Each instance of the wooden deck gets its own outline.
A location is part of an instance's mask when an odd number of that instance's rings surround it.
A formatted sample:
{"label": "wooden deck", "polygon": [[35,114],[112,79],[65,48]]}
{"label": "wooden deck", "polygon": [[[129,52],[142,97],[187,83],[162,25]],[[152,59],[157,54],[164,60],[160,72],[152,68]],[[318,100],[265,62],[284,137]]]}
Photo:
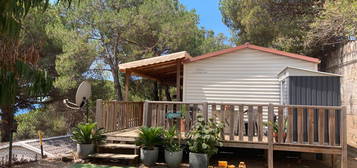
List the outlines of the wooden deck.
{"label": "wooden deck", "polygon": [[[279,151],[291,151],[304,152],[317,153],[336,154],[340,154],[342,148],[337,146],[338,147],[331,147],[327,148],[323,145],[316,143],[314,148],[307,144],[284,144],[274,143],[273,149]],[[253,141],[249,141],[249,136],[244,136],[242,141],[239,140],[239,136],[235,136],[233,140],[230,140],[230,136],[225,135],[223,142],[223,147],[236,147],[241,148],[264,149],[268,149],[268,140],[266,136],[260,142],[257,137],[253,137]],[[106,133],[107,137],[107,140],[111,141],[124,142],[134,143],[138,136],[139,132],[138,128],[133,128],[112,132]],[[184,143],[185,137],[184,132],[181,137]]]}
{"label": "wooden deck", "polygon": [[[109,141],[125,141],[133,142],[138,136],[138,127],[141,126],[169,128],[175,126],[181,134],[181,139],[185,139],[186,130],[190,130],[195,123],[198,115],[202,115],[207,122],[210,119],[219,122],[224,123],[225,127],[222,133],[223,145],[225,147],[250,148],[267,150],[269,168],[273,168],[273,151],[288,151],[318,153],[332,154],[341,156],[341,167],[346,168],[347,162],[346,123],[345,107],[335,106],[312,106],[290,105],[256,104],[233,104],[213,103],[173,102],[151,101],[146,101],[142,104],[142,108],[137,105],[130,105],[130,102],[122,103],[114,102],[97,103],[97,113],[96,115],[98,124],[108,130],[107,136]],[[166,119],[167,113],[181,113],[184,118],[176,119]],[[121,109],[119,113],[115,110],[117,108]],[[124,113],[127,108],[128,114]],[[117,119],[118,115],[122,118]],[[137,120],[141,118],[142,122]],[[126,106],[120,107],[121,104]]]}

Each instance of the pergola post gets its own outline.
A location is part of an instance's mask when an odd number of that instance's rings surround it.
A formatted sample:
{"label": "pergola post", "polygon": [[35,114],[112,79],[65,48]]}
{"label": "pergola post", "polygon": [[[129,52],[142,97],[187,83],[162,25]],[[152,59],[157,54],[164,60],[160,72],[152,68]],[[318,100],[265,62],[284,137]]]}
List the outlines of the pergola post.
{"label": "pergola post", "polygon": [[127,101],[128,101],[129,87],[129,79],[131,75],[131,72],[126,71],[125,74],[125,95],[124,100]]}
{"label": "pergola post", "polygon": [[177,66],[176,77],[176,97],[178,101],[181,101],[181,61],[177,61],[176,68]]}

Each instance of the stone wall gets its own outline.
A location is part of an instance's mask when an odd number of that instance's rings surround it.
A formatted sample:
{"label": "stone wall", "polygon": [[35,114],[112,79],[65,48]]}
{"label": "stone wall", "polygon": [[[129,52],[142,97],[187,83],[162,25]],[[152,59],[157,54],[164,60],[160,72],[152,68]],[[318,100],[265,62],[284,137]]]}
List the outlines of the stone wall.
{"label": "stone wall", "polygon": [[329,72],[336,73],[342,75],[341,82],[341,93],[342,105],[347,106],[347,120],[348,144],[356,148],[357,148],[357,41],[352,41],[340,47],[336,50],[328,55],[326,62],[326,70]]}

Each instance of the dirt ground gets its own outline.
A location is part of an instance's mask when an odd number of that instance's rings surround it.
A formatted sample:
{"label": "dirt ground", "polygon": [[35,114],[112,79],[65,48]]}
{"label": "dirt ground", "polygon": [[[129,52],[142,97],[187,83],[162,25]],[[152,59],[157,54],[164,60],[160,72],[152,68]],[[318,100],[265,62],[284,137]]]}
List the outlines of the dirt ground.
{"label": "dirt ground", "polygon": [[[210,165],[216,166],[219,159],[220,160],[226,160],[231,164],[238,165],[241,161],[245,162],[248,168],[263,168],[267,167],[264,153],[262,151],[242,150],[237,151],[230,151],[218,154],[220,156],[213,156],[210,160]],[[329,166],[324,165],[321,161],[315,160],[304,160],[295,156],[295,154],[291,153],[277,152],[279,153],[274,153],[275,157],[274,162],[274,167],[277,168],[328,168]],[[53,160],[40,160],[42,161],[12,166],[15,168],[69,168],[75,163],[69,162],[65,162]],[[348,168],[357,168],[357,153],[349,153],[349,164]],[[182,168],[188,168],[188,158],[183,158],[186,163],[182,164]],[[164,164],[158,164],[157,166],[153,166],[152,168],[165,168]],[[134,167],[146,168],[146,166],[140,165],[129,165]],[[129,166],[125,165],[116,163],[112,163],[109,165],[122,166]],[[161,155],[160,157],[160,161],[163,162]],[[101,162],[100,164],[105,164],[105,162]]]}

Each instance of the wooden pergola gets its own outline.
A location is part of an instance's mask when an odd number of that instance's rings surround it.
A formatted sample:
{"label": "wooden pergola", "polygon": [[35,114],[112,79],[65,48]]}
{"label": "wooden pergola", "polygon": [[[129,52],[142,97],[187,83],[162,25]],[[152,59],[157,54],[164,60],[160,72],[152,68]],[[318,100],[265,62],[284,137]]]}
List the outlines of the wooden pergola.
{"label": "wooden pergola", "polygon": [[119,65],[119,70],[125,73],[125,96],[124,98],[126,102],[128,100],[129,82],[129,78],[132,76],[138,76],[149,79],[154,80],[162,84],[170,86],[176,86],[176,95],[177,100],[181,100],[181,85],[183,77],[183,64],[184,60],[192,58],[191,57],[188,52],[184,51],[183,52],[179,52],[171,54],[145,59],[130,62]]}

